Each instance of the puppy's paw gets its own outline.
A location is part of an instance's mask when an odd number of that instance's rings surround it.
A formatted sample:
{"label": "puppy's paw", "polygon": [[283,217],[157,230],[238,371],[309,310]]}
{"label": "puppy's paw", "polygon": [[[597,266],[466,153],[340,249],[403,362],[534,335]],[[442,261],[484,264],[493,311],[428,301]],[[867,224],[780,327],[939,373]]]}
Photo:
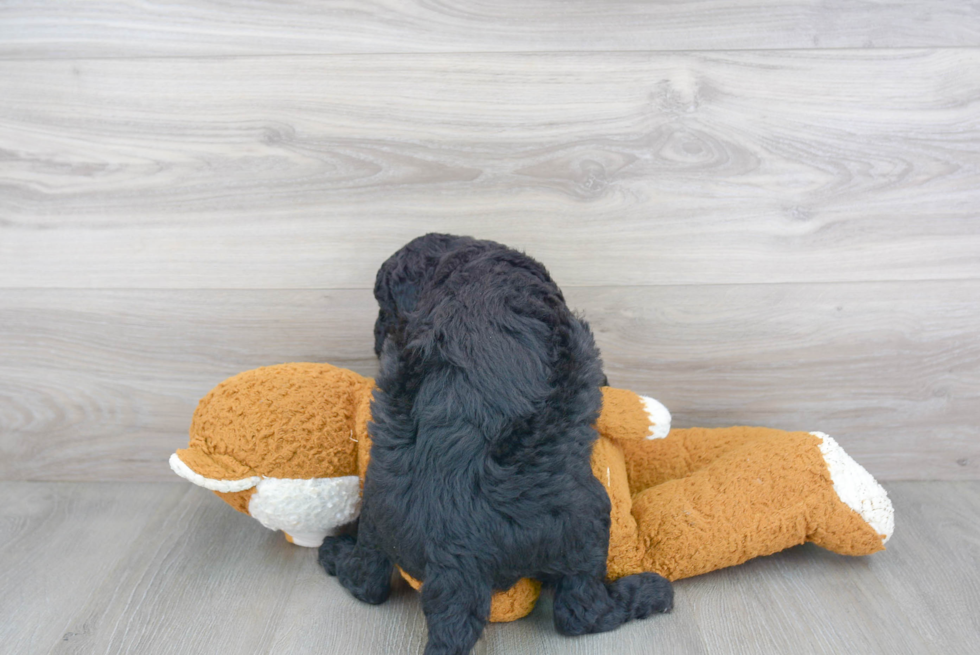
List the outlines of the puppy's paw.
{"label": "puppy's paw", "polygon": [[616,604],[624,608],[629,615],[630,619],[641,619],[655,613],[667,613],[673,608],[673,589],[671,583],[665,578],[655,573],[645,572],[620,578],[609,585],[610,596],[615,600]]}
{"label": "puppy's paw", "polygon": [[337,577],[339,581],[354,597],[363,602],[375,605],[386,601],[390,592],[392,564],[383,554],[375,550],[358,547],[353,549],[347,554],[343,555],[337,568]]}
{"label": "puppy's paw", "polygon": [[319,549],[318,560],[328,575],[333,576],[337,575],[339,561],[347,556],[353,550],[356,543],[354,537],[346,535],[325,538]]}

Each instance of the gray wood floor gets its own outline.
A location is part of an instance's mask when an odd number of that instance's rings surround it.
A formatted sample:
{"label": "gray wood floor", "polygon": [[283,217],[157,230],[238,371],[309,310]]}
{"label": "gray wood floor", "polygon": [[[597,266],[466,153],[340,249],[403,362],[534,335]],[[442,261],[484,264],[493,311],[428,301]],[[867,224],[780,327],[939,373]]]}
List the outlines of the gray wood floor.
{"label": "gray wood floor", "polygon": [[[361,655],[422,652],[425,630],[417,594],[401,584],[389,602],[377,608],[359,604],[316,567],[314,551],[293,547],[249,518],[235,512],[210,493],[185,483],[77,483],[1,482],[0,489],[0,641],[4,654],[89,653],[165,654],[354,653]],[[475,653],[740,653],[838,653],[938,654],[975,653],[980,626],[980,482],[898,482],[887,485],[898,516],[896,532],[886,551],[867,558],[846,558],[809,545],[676,584],[675,612],[596,636],[565,639],[554,632],[546,599],[526,620],[488,628]]]}

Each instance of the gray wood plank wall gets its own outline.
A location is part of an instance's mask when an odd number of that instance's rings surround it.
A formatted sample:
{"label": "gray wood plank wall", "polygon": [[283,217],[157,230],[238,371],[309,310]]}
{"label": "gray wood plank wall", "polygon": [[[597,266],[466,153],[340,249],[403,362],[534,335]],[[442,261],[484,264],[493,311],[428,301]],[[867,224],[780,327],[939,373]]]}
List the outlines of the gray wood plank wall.
{"label": "gray wood plank wall", "polygon": [[980,468],[980,4],[957,2],[793,2],[601,3],[460,3],[454,7],[396,0],[372,3],[238,3],[60,3],[37,0],[0,5],[0,480],[169,480],[165,457],[183,442],[196,399],[220,380],[242,369],[289,360],[328,361],[373,374],[371,283],[379,262],[410,238],[432,230],[472,234],[523,248],[544,262],[596,330],[611,382],[659,397],[673,410],[677,426],[747,423],[830,432],[873,473],[885,479],[976,479]]}
{"label": "gray wood plank wall", "polygon": [[862,0],[828,2],[824,0],[703,0],[682,2],[641,0],[568,1],[470,0],[443,4],[421,0],[292,1],[287,4],[241,0],[231,5],[213,0],[132,3],[92,2],[65,3],[54,0],[25,0],[0,6],[0,24],[5,27],[0,56],[11,58],[159,55],[198,55],[453,52],[611,51],[980,46],[980,23],[976,3],[962,0]]}

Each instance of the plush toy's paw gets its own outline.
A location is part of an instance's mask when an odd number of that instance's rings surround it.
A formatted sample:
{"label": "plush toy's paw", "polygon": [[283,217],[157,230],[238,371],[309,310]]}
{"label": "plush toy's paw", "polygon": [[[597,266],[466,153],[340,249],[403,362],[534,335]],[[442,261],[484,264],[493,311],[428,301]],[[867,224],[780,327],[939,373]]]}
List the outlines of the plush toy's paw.
{"label": "plush toy's paw", "polygon": [[293,533],[284,532],[285,537],[288,542],[295,545],[311,548],[319,548],[326,536],[331,534],[332,530],[330,531],[291,532]]}
{"label": "plush toy's paw", "polygon": [[352,536],[348,535],[342,535],[335,537],[327,537],[319,547],[318,560],[328,575],[333,576],[337,576],[338,561],[347,556],[354,549],[356,542]]}
{"label": "plush toy's paw", "polygon": [[671,583],[663,576],[650,572],[645,572],[624,577],[617,580],[609,585],[610,596],[629,613],[630,619],[641,619],[655,613],[669,613],[673,607],[674,592]]}

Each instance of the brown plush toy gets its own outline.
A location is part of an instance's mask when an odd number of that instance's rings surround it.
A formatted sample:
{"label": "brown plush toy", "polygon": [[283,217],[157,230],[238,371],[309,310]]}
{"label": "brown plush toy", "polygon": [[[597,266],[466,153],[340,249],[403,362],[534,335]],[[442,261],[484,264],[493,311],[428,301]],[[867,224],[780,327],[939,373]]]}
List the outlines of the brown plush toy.
{"label": "brown plush toy", "polygon": [[[592,471],[605,487],[612,503],[607,575],[610,580],[642,571],[654,571],[674,581],[732,565],[809,541],[844,555],[866,555],[883,549],[893,530],[893,509],[882,486],[825,434],[746,427],[669,430],[670,414],[659,402],[625,390],[606,387],[596,427],[600,435],[592,451]],[[327,364],[295,363],[250,370],[222,382],[200,401],[191,424],[189,447],[172,454],[169,464],[178,475],[214,492],[239,511],[249,514],[270,529],[283,529],[289,542],[316,548],[327,535],[358,517],[361,487],[371,451],[367,429],[373,380]],[[510,621],[524,616],[532,610],[541,586],[534,580],[521,580],[514,588],[494,594],[490,621]],[[423,583],[401,574],[417,590]]]}

